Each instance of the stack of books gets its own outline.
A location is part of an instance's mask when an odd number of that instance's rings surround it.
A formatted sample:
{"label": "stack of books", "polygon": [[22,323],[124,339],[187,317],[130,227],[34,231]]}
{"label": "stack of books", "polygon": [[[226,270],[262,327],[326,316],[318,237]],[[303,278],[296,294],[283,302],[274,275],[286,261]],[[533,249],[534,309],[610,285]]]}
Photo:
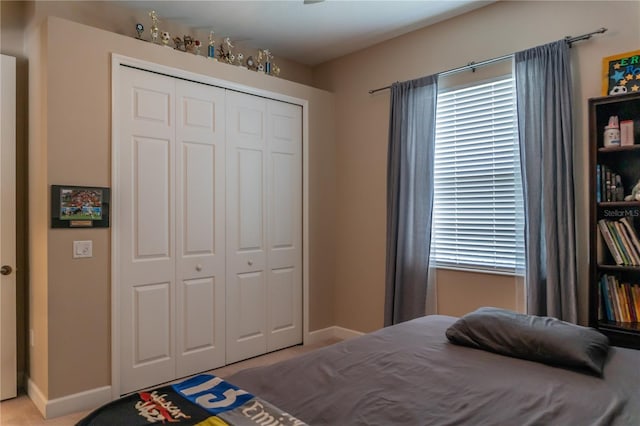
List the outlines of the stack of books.
{"label": "stack of books", "polygon": [[596,202],[605,202],[624,201],[624,189],[622,184],[622,180],[620,175],[612,170],[608,167],[602,164],[598,164],[596,167]]}
{"label": "stack of books", "polygon": [[620,283],[614,275],[603,274],[600,280],[600,293],[601,297],[600,314],[600,319],[605,319],[609,321],[627,323],[640,322],[640,284]]}
{"label": "stack of books", "polygon": [[617,265],[632,266],[640,266],[640,242],[632,224],[628,218],[624,217],[618,220],[612,220],[602,219],[598,221],[599,228],[605,242]]}

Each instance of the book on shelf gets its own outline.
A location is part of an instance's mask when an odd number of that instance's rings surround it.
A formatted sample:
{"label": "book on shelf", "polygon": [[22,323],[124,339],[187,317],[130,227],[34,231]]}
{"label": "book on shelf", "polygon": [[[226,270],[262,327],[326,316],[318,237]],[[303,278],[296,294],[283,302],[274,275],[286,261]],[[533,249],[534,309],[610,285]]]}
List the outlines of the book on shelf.
{"label": "book on shelf", "polygon": [[602,167],[600,164],[596,164],[596,202],[598,203],[602,202],[602,197],[601,186],[600,181],[601,183],[601,171]]}
{"label": "book on shelf", "polygon": [[632,243],[637,252],[640,254],[640,240],[637,235],[633,226],[629,219],[626,217],[624,217],[618,220],[624,225],[624,226],[628,233]]}
{"label": "book on shelf", "polygon": [[607,220],[602,219],[598,221],[598,225],[602,236],[614,260],[617,265],[622,265],[623,261],[622,257],[617,246],[614,242],[613,238],[610,232],[610,229],[607,224]]}
{"label": "book on shelf", "polygon": [[604,185],[605,201],[608,201],[606,202],[612,201],[611,196],[611,170],[607,167],[605,167],[605,187]]}
{"label": "book on shelf", "polygon": [[634,236],[637,241],[637,236],[633,228],[630,223],[621,221],[621,219],[616,222],[620,229],[623,239],[625,243],[625,247],[634,261],[633,266],[640,266],[640,252],[634,242]]}
{"label": "book on shelf", "polygon": [[632,287],[632,291],[634,298],[634,303],[635,309],[637,314],[640,314],[640,285],[636,284],[635,283]]}
{"label": "book on shelf", "polygon": [[627,283],[628,284],[624,284],[625,297],[626,299],[629,313],[630,321],[633,322],[638,322],[638,313],[636,312],[635,305],[632,294],[632,290],[631,285]]}
{"label": "book on shelf", "polygon": [[616,235],[620,242],[622,250],[626,257],[628,262],[627,265],[636,266],[640,265],[640,259],[637,254],[631,242],[630,236],[627,235],[627,231],[623,224],[619,221],[611,222],[615,228]]}
{"label": "book on shelf", "polygon": [[603,274],[601,277],[599,282],[600,286],[601,303],[603,314],[606,320],[615,321],[615,317],[613,309],[611,294],[608,289],[607,275]]}
{"label": "book on shelf", "polygon": [[622,179],[620,175],[619,174],[615,174],[615,179],[614,188],[612,188],[613,193],[612,197],[615,199],[611,201],[623,201],[624,199],[624,188],[622,184]]}
{"label": "book on shelf", "polygon": [[597,202],[607,202],[624,201],[624,189],[622,183],[622,179],[620,175],[612,170],[607,166],[599,163],[596,168],[596,198]]}
{"label": "book on shelf", "polygon": [[633,264],[626,250],[625,249],[623,241],[618,229],[615,221],[608,220],[606,223],[617,249],[621,256],[622,260],[622,265],[626,266]]}
{"label": "book on shelf", "polygon": [[621,283],[618,283],[617,288],[621,301],[623,314],[624,322],[631,322],[631,314],[629,309],[629,305],[626,292],[625,289],[625,285]]}
{"label": "book on shelf", "polygon": [[618,322],[626,322],[626,317],[623,302],[619,290],[618,283],[616,277],[610,275],[608,278],[609,284],[609,289],[612,293],[616,308],[616,312],[615,319]]}
{"label": "book on shelf", "polygon": [[630,221],[626,218],[622,218],[618,220],[602,219],[598,220],[598,227],[608,249],[617,265],[628,266],[640,266],[640,239]]}
{"label": "book on shelf", "polygon": [[615,275],[607,274],[603,274],[600,279],[600,298],[602,317],[609,321],[625,323],[635,323],[640,322],[640,285],[636,283],[634,284],[620,282]]}

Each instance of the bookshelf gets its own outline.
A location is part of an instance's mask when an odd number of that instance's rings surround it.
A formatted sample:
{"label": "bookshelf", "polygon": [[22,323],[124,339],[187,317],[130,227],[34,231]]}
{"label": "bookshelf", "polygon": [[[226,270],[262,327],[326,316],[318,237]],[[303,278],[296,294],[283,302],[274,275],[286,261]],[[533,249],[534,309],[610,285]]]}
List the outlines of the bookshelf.
{"label": "bookshelf", "polygon": [[[628,199],[634,186],[640,181],[640,92],[622,95],[602,97],[589,99],[590,187],[590,270],[589,293],[589,324],[608,336],[613,345],[640,349],[640,200]],[[606,133],[607,126],[612,127],[624,123],[625,127],[625,142],[618,146],[616,134]],[[629,122],[634,124],[629,138]]]}

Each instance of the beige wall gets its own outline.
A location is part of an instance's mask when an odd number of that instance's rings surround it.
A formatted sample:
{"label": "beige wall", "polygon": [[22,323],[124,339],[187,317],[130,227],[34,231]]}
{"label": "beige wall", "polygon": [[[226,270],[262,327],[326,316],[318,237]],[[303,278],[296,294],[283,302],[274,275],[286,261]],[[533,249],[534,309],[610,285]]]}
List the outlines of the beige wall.
{"label": "beige wall", "polygon": [[[132,37],[136,35],[135,26],[138,22],[142,23],[146,29],[150,28],[151,21],[148,15],[149,9],[140,10],[128,8],[117,1],[58,1],[58,0],[35,1],[35,18],[40,20],[48,16],[55,16],[112,32]],[[310,85],[312,80],[312,72],[311,67],[280,57],[275,57],[275,63],[279,65],[282,71],[280,77],[288,80]],[[209,30],[190,28],[159,16],[160,22],[160,31],[168,31],[173,37],[188,34],[204,43],[208,42]],[[233,40],[233,34],[220,34],[216,32],[215,37],[217,47],[224,36],[231,36],[235,52],[242,51],[246,56],[257,55],[257,51]],[[74,49],[74,42],[70,40],[68,48]],[[148,38],[148,31],[144,36]]]}
{"label": "beige wall", "polygon": [[[637,49],[640,44],[640,1],[500,1],[472,12],[411,33],[317,67],[314,71],[314,85],[335,92],[336,105],[337,181],[337,207],[336,323],[341,326],[364,331],[375,330],[383,325],[386,203],[386,164],[389,100],[388,90],[369,96],[368,90],[462,66],[471,61],[479,61],[511,53],[572,35],[578,35],[604,27],[610,28],[607,33],[575,45],[572,51],[575,68],[575,152],[576,210],[578,233],[579,301],[581,322],[587,322],[588,237],[587,222],[587,135],[587,98],[600,95],[600,67],[602,57]],[[487,301],[501,301],[504,288],[487,286]],[[439,290],[447,283],[439,280]]]}
{"label": "beige wall", "polygon": [[525,313],[524,298],[524,281],[523,277],[495,274],[482,274],[458,270],[440,269],[436,273],[437,291],[437,312],[442,315],[461,316],[483,306],[493,306]]}
{"label": "beige wall", "polygon": [[[32,102],[44,105],[40,112],[33,110],[30,123],[33,133],[30,142],[34,152],[31,158],[33,204],[40,207],[31,211],[32,276],[31,285],[33,305],[40,312],[39,302],[44,302],[43,319],[38,311],[31,320],[36,332],[36,344],[30,362],[32,378],[49,400],[110,384],[110,229],[49,229],[48,224],[48,193],[50,184],[72,184],[94,186],[110,186],[111,92],[110,54],[116,53],[302,99],[309,100],[309,206],[310,330],[333,326],[333,257],[334,187],[333,96],[327,92],[161,47],[116,34],[56,18],[49,18],[43,27],[43,47],[40,65],[33,58],[38,73],[31,82],[39,99]],[[71,259],[72,240],[94,240],[94,257],[90,259]],[[38,76],[43,79],[42,87],[37,88]]]}

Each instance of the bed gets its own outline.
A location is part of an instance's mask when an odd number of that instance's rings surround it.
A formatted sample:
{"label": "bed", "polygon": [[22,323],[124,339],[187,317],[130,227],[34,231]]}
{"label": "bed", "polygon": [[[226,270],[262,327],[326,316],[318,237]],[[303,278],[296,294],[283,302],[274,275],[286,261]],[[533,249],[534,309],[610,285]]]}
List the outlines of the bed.
{"label": "bed", "polygon": [[451,343],[444,333],[458,318],[434,315],[416,319],[314,351],[274,365],[241,371],[226,380],[267,400],[311,425],[540,425],[640,425],[640,351],[615,347],[609,349],[602,376],[503,355]]}
{"label": "bed", "polygon": [[[124,406],[144,408],[149,419],[149,407],[171,413],[181,412],[183,417],[170,419],[181,424],[286,426],[291,425],[373,426],[410,425],[577,425],[640,425],[640,351],[608,346],[607,338],[592,329],[566,324],[550,318],[526,316],[496,309],[479,314],[479,334],[474,334],[473,313],[461,318],[437,315],[423,317],[316,350],[276,364],[244,370],[225,379],[224,385],[257,397],[234,411],[245,413],[220,423],[218,419],[201,423],[209,414],[199,415],[188,406],[169,402],[179,400],[180,389],[198,389],[204,381],[221,381],[213,376],[198,376],[175,388],[162,388],[156,392],[155,404],[151,404],[148,391],[128,398],[143,397],[142,401],[126,400],[113,403],[94,412],[78,425],[125,424],[147,424],[129,410],[125,422]],[[254,415],[256,406],[262,407],[269,404],[271,414]],[[218,401],[225,396],[218,397],[204,397],[210,401]],[[531,318],[542,327],[531,327]]]}

